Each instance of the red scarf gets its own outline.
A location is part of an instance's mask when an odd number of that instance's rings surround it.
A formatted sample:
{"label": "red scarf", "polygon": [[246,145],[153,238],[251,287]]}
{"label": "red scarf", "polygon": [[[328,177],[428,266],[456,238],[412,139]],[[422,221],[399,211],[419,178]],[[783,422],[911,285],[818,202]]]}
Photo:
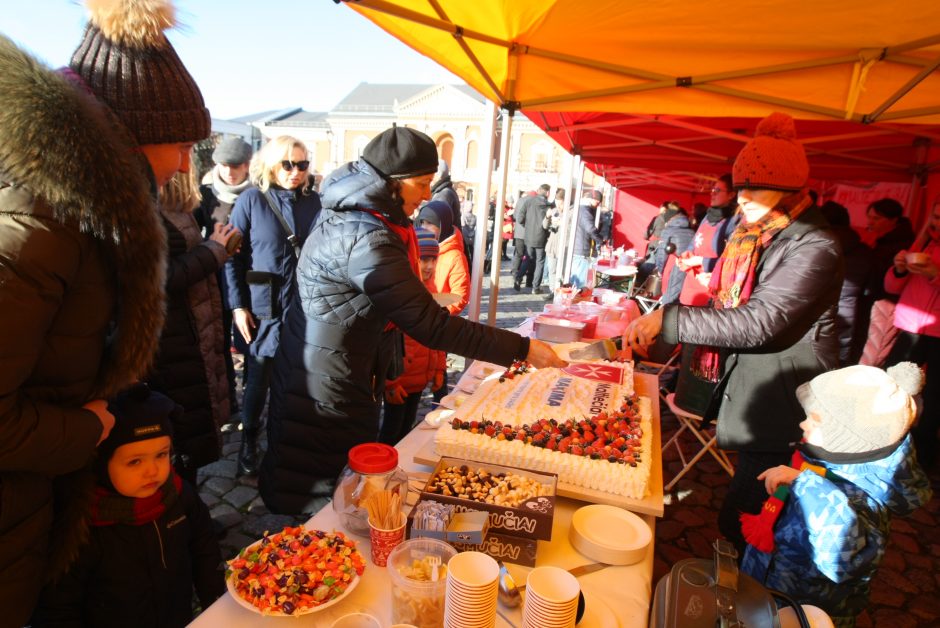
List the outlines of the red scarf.
{"label": "red scarf", "polygon": [[[807,193],[801,192],[783,197],[778,204],[760,219],[752,223],[740,222],[726,244],[725,248],[712,273],[709,291],[713,299],[713,307],[720,309],[737,308],[747,303],[753,291],[756,278],[756,271],[762,254],[777,235],[799,217],[812,203]],[[694,375],[709,382],[717,382],[720,376],[721,365],[718,350],[711,346],[699,346],[694,352],[691,370]]]}
{"label": "red scarf", "polygon": [[106,526],[119,524],[132,525],[142,525],[156,520],[179,500],[179,495],[182,488],[182,479],[171,469],[170,477],[154,494],[146,498],[135,498],[122,495],[113,490],[97,486],[92,499],[91,526]]}

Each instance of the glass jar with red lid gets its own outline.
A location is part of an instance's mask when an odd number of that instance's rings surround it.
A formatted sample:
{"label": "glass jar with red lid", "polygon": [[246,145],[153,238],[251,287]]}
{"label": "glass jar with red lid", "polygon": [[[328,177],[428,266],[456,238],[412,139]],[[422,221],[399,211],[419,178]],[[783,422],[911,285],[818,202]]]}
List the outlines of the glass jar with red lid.
{"label": "glass jar with red lid", "polygon": [[397,491],[403,505],[407,494],[407,474],[398,467],[398,452],[393,446],[380,443],[365,443],[356,446],[349,450],[347,464],[338,478],[333,498],[333,507],[338,516],[343,527],[348,531],[364,535],[369,535],[368,513],[366,507],[366,502],[370,496],[376,492],[384,490]]}

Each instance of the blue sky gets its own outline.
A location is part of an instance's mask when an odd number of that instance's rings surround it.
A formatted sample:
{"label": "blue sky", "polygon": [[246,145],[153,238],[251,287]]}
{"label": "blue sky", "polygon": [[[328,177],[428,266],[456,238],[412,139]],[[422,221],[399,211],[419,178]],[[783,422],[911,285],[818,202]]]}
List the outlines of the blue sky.
{"label": "blue sky", "polygon": [[[360,82],[383,83],[456,83],[461,81],[439,65],[414,51],[350,9],[328,0],[176,0],[177,17],[182,26],[168,32],[169,38],[200,87],[213,117],[232,118],[267,110],[299,106],[309,111],[328,111]],[[81,36],[87,15],[84,5],[74,0],[0,0],[0,31],[52,67],[66,65]]]}

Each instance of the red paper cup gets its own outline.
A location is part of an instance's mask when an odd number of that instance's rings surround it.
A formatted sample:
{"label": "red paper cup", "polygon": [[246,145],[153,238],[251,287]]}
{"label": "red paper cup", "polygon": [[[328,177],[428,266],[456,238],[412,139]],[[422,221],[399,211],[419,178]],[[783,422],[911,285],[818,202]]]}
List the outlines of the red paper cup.
{"label": "red paper cup", "polygon": [[399,513],[399,519],[400,525],[393,529],[383,529],[375,527],[370,519],[369,524],[370,528],[371,558],[372,562],[377,566],[382,567],[386,566],[388,557],[392,550],[404,540],[405,533],[406,519],[404,513]]}

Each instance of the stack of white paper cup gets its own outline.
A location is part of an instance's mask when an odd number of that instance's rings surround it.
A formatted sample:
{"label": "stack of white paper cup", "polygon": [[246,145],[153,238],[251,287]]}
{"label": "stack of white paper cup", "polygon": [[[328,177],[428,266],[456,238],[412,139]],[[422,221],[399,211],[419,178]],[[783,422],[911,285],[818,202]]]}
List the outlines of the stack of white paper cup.
{"label": "stack of white paper cup", "polygon": [[573,628],[575,624],[580,588],[577,579],[565,570],[557,567],[546,566],[533,569],[529,574],[527,580],[522,624],[523,628]]}
{"label": "stack of white paper cup", "polygon": [[445,599],[444,628],[491,628],[495,627],[499,568],[497,562],[486,554],[471,551],[457,554],[447,562],[447,581]]}

